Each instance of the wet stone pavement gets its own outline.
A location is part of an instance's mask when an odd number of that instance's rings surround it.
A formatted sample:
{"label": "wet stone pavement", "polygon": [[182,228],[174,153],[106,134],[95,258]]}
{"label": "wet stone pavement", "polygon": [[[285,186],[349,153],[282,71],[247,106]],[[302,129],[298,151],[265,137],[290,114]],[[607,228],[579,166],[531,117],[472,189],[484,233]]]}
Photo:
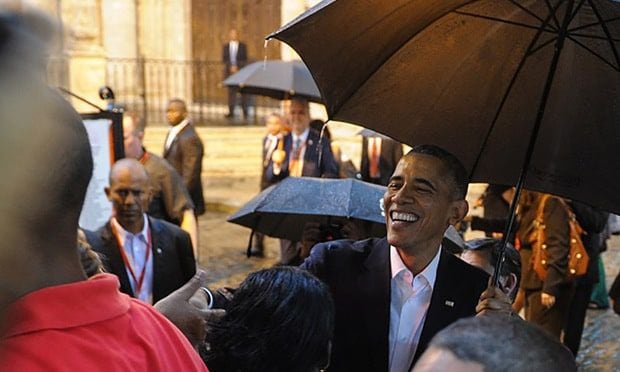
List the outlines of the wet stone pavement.
{"label": "wet stone pavement", "polygon": [[[245,253],[247,247],[250,230],[246,228],[226,222],[226,213],[209,211],[199,219],[201,240],[199,258],[200,266],[206,270],[208,283],[211,287],[231,286],[235,287],[243,280],[248,273],[264,268],[272,266],[277,262],[279,254],[279,246],[276,239],[265,238],[266,249],[264,258],[246,258]],[[581,349],[577,359],[580,371],[620,371],[620,316],[616,315],[610,308],[606,310],[589,310],[587,316]],[[620,269],[620,236],[614,236],[609,242],[609,250],[603,254],[606,270],[608,287]]]}

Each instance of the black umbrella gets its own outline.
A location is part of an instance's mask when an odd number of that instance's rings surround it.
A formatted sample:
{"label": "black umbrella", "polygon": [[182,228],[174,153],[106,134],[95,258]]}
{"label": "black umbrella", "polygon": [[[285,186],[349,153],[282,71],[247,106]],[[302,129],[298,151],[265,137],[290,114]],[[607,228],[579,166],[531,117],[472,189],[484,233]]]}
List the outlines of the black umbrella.
{"label": "black umbrella", "polygon": [[620,116],[620,4],[609,0],[515,0],[459,1],[403,0],[381,1],[325,0],[271,36],[294,47],[311,71],[324,99],[330,118],[355,123],[376,130],[407,144],[434,143],[457,155],[470,171],[472,181],[515,185],[523,168],[526,153],[531,153],[525,187],[572,198],[611,211],[620,212],[619,174]]}
{"label": "black umbrella", "polygon": [[381,213],[379,202],[385,191],[385,187],[376,185],[353,179],[334,179],[303,177],[288,177],[282,181],[264,190],[228,218],[228,222],[239,224],[273,237],[297,241],[301,240],[304,225],[308,222],[318,222],[327,224],[334,218],[356,219],[373,222],[377,224],[385,224],[385,218]]}
{"label": "black umbrella", "polygon": [[620,160],[616,150],[620,144],[620,4],[609,0],[479,0],[441,1],[421,0],[367,1],[325,0],[271,36],[292,45],[310,68],[324,98],[330,118],[357,123],[384,133],[408,144],[429,143],[437,144],[458,156],[470,171],[471,180],[517,185],[517,192],[511,208],[511,217],[522,187],[572,198],[606,210],[620,212],[620,194],[617,189]]}
{"label": "black umbrella", "polygon": [[244,67],[234,74],[225,79],[223,84],[232,87],[237,87],[241,93],[262,95],[282,100],[297,97],[304,98],[313,102],[321,103],[321,97],[317,87],[309,71],[302,61],[298,61],[265,60],[265,61],[255,62]]}

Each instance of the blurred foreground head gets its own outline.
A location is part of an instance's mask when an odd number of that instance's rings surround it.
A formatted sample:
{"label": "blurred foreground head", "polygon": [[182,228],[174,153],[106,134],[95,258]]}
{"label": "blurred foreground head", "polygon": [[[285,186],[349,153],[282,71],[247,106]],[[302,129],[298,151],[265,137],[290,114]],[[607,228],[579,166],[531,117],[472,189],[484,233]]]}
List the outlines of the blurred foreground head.
{"label": "blurred foreground head", "polygon": [[316,371],[328,365],[334,326],[334,312],[332,300],[326,285],[309,273],[296,267],[279,267],[259,271],[249,275],[235,293],[224,317],[210,325],[207,334],[209,349],[204,357],[206,363],[211,371],[217,372],[228,371],[283,371]]}
{"label": "blurred foreground head", "polygon": [[[501,240],[490,238],[479,238],[470,240],[465,242],[464,249],[460,256],[462,260],[485,271],[491,276],[494,274],[497,261],[501,253],[502,245]],[[514,301],[520,284],[521,276],[521,261],[520,254],[511,243],[506,243],[504,261],[499,275],[500,279],[499,283],[502,290]]]}
{"label": "blurred foreground head", "polygon": [[93,166],[88,138],[80,117],[64,99],[45,85],[45,56],[48,39],[55,31],[54,25],[41,15],[5,12],[0,7],[0,174],[2,178],[0,185],[0,234],[3,238],[0,249],[0,317],[7,304],[29,292],[55,284],[76,280],[76,270],[81,271],[76,246],[78,220]]}
{"label": "blurred foreground head", "polygon": [[517,317],[499,316],[478,316],[459,320],[437,334],[431,341],[429,346],[415,366],[414,372],[451,371],[458,371],[479,372],[486,371],[523,372],[527,371],[568,372],[577,370],[573,356],[567,348],[540,328]]}

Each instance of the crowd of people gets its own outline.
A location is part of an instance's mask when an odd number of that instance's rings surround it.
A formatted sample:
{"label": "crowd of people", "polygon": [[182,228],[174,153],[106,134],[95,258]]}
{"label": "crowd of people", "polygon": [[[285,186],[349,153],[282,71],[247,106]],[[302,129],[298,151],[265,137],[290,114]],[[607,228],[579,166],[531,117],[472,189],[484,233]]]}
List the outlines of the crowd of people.
{"label": "crowd of people", "polygon": [[[358,228],[344,240],[282,241],[279,265],[250,274],[238,288],[207,288],[204,272],[196,269],[197,217],[205,212],[201,180],[203,144],[191,123],[184,100],[170,99],[166,115],[170,128],[161,159],[143,147],[144,125],[134,113],[125,113],[124,130],[125,158],[112,165],[105,193],[114,210],[107,223],[96,231],[80,230],[78,222],[93,168],[89,139],[81,119],[68,102],[44,83],[44,50],[55,25],[37,14],[4,12],[0,14],[0,169],[8,182],[0,182],[0,232],[4,238],[0,256],[0,366],[5,371],[118,370],[191,371],[359,371],[528,370],[573,371],[585,310],[596,272],[571,279],[567,260],[571,242],[569,228],[573,210],[598,253],[601,242],[592,236],[603,229],[607,214],[552,196],[529,192],[523,197],[514,242],[506,246],[504,264],[497,268],[502,243],[492,237],[467,242],[453,251],[446,248],[446,229],[462,222],[468,213],[468,175],[460,160],[442,148],[428,144],[417,145],[404,155],[402,145],[380,135],[364,137],[360,174],[362,180],[387,186],[383,201],[387,235],[373,238]],[[328,139],[311,127],[308,101],[293,98],[285,115],[272,114],[267,118],[261,189],[290,177],[342,177],[341,162]],[[541,244],[545,246],[544,278],[531,266],[532,258]],[[227,46],[233,60],[241,60],[241,44]],[[263,237],[257,236],[252,253],[261,256]],[[541,224],[546,230],[544,242],[532,239]],[[569,311],[575,319],[581,330],[569,331]],[[499,286],[495,288],[488,279],[498,270]],[[527,323],[515,313],[523,305]],[[596,253],[588,249],[592,268]],[[562,330],[566,346],[559,341]]]}

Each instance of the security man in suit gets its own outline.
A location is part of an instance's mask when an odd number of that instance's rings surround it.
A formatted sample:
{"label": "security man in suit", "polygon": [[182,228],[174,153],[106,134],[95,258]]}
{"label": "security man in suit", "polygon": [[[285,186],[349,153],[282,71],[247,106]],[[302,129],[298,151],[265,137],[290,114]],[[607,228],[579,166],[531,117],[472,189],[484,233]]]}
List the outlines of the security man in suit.
{"label": "security man in suit", "polygon": [[377,135],[375,136],[363,136],[362,145],[362,153],[360,165],[360,176],[364,181],[385,186],[387,185],[392,174],[398,162],[401,158],[403,154],[403,149],[402,144],[384,136]]}
{"label": "security man in suit", "polygon": [[95,251],[102,255],[106,271],[118,276],[122,292],[146,302],[153,303],[166,296],[186,283],[197,272],[190,235],[178,227],[165,221],[150,217],[145,214],[151,195],[147,174],[144,168],[137,160],[126,158],[115,163],[110,171],[109,186],[105,188],[106,194],[113,207],[113,215],[108,223],[96,231],[96,239],[89,241]]}
{"label": "security man in suit", "polygon": [[205,208],[201,177],[202,169],[202,161],[204,153],[204,146],[193,125],[189,120],[186,104],[182,99],[174,98],[169,101],[167,108],[166,115],[167,122],[171,126],[165,142],[163,156],[181,176],[190,195],[194,204],[196,216],[204,214]]}
{"label": "security man in suit", "polygon": [[[320,133],[310,127],[309,104],[307,100],[295,98],[290,101],[288,112],[288,120],[292,131],[284,137],[284,146],[285,158],[280,171],[282,176],[338,178],[339,168],[331,149],[330,140],[325,137],[320,139]],[[297,265],[301,263],[300,251],[302,247],[296,242],[280,239],[280,264],[287,265]]]}
{"label": "security man in suit", "polygon": [[[229,33],[229,42],[225,43],[222,49],[222,60],[225,66],[224,75],[224,79],[233,74],[246,65],[248,61],[247,50],[246,44],[239,41],[237,29],[232,28]],[[237,92],[236,88],[228,87],[228,102],[229,112],[225,116],[226,118],[230,118],[234,117],[234,111],[236,104]],[[241,96],[241,103],[244,119],[247,119],[248,115],[248,100],[247,95],[243,94]]]}

